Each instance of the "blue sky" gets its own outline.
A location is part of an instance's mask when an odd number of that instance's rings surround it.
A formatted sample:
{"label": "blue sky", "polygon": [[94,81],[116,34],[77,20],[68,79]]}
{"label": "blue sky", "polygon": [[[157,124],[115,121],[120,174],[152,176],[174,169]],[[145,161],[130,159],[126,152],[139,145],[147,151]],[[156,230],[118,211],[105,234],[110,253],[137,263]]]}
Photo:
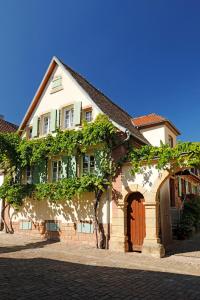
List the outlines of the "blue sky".
{"label": "blue sky", "polygon": [[28,107],[53,55],[55,55],[84,76],[107,95],[115,102],[134,116],[155,112],[164,116],[171,120],[182,132],[181,140],[199,141],[200,104],[200,2],[196,0],[191,1],[179,0],[123,0],[47,0],[0,0],[0,63],[1,67],[0,78],[1,85],[0,92],[0,114],[4,114],[9,121],[20,123]]}

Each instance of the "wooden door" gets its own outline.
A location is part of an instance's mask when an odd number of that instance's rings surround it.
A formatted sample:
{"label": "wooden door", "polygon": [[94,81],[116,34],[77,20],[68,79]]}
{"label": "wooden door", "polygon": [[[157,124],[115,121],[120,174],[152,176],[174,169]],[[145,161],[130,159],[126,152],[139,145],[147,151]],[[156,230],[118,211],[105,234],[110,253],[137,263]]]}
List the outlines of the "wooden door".
{"label": "wooden door", "polygon": [[145,216],[144,197],[138,192],[135,193],[133,193],[128,197],[127,218],[127,227],[128,241],[129,251],[141,251],[142,249],[143,242],[146,235]]}

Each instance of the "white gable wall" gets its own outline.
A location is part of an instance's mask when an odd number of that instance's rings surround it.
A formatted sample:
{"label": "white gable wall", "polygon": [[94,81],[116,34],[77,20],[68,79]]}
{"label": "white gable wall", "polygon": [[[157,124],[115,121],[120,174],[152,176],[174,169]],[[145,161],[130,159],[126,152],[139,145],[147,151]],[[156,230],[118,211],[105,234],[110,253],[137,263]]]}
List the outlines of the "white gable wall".
{"label": "white gable wall", "polygon": [[174,143],[175,146],[176,142],[176,136],[168,126],[164,125],[159,125],[154,127],[142,129],[140,131],[151,144],[151,145],[156,146],[160,146],[160,142],[161,140],[164,144],[168,143],[168,136],[171,135],[173,139]]}
{"label": "white gable wall", "polygon": [[158,125],[160,126],[157,126],[140,130],[141,132],[144,136],[151,144],[151,145],[156,146],[160,146],[160,142],[161,140],[164,144],[166,140],[165,133],[165,129],[163,125]]}
{"label": "white gable wall", "polygon": [[[95,119],[96,115],[101,112],[99,108],[95,105],[89,96],[79,85],[69,72],[60,66],[56,66],[54,70],[38,103],[27,125],[32,125],[34,116],[39,116],[43,114],[47,113],[54,109],[60,109],[64,107],[72,104],[75,102],[82,102],[82,106],[83,108],[89,105],[93,106],[93,118]],[[53,77],[58,75],[62,75],[62,80],[63,90],[51,94],[51,85]]]}

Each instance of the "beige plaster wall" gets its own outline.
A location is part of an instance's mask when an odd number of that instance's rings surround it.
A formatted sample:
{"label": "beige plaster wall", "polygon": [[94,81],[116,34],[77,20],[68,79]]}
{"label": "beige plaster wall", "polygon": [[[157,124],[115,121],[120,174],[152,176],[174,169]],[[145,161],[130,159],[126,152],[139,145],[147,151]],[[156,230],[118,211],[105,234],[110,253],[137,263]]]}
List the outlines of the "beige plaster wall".
{"label": "beige plaster wall", "polygon": [[[61,201],[56,203],[52,203],[48,201],[42,200],[44,201],[39,201],[31,199],[27,199],[24,203],[23,207],[21,208],[19,212],[15,212],[12,207],[11,210],[12,220],[15,222],[25,219],[30,219],[36,222],[41,222],[45,220],[58,220],[64,223],[73,223],[77,221],[83,220],[93,220],[93,209],[94,193],[84,193],[84,194],[70,201]],[[102,200],[100,204],[98,212],[99,214],[99,222],[102,223],[107,224],[108,218],[108,197],[107,193],[103,193]]]}

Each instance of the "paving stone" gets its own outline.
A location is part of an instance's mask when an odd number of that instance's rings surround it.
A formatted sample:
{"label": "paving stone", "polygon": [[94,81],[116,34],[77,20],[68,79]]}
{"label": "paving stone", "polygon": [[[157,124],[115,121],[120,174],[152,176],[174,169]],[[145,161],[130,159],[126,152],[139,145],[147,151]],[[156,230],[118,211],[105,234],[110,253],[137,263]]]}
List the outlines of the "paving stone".
{"label": "paving stone", "polygon": [[[49,300],[78,299],[152,299],[172,300],[175,299],[193,299],[191,300],[200,299],[200,236],[197,235],[194,239],[188,242],[186,241],[182,244],[179,242],[175,244],[175,250],[170,249],[170,255],[168,257],[160,259],[152,258],[136,253],[117,253],[109,251],[102,251],[86,246],[71,245],[59,242],[51,243],[41,240],[38,238],[23,237],[19,235],[8,235],[0,233],[0,300],[19,300],[45,299]],[[191,249],[195,249],[194,253]]]}

